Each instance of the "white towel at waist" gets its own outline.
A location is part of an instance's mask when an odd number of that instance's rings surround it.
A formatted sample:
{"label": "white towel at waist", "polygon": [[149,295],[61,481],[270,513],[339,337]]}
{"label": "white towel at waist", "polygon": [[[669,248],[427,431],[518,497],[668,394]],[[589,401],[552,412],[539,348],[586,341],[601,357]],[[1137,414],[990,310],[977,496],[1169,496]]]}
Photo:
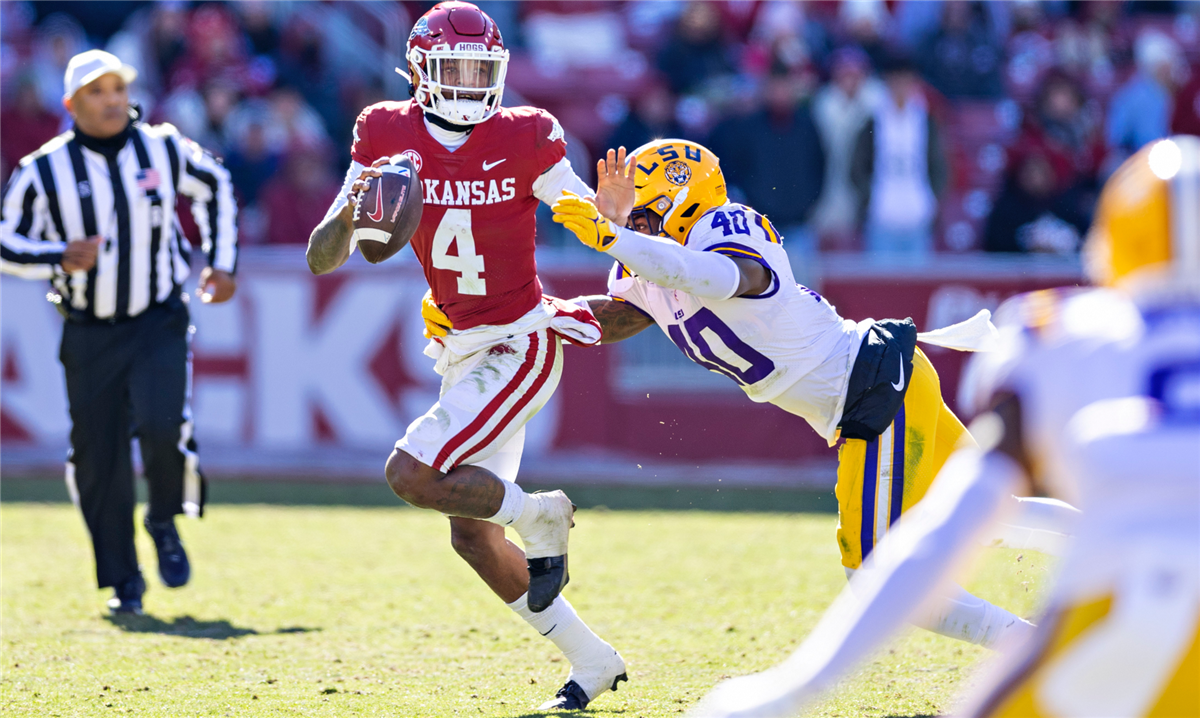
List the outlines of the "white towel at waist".
{"label": "white towel at waist", "polygon": [[424,350],[425,355],[435,359],[435,371],[443,376],[450,363],[514,338],[545,329],[549,329],[573,343],[584,345],[594,345],[600,341],[601,333],[599,324],[586,306],[581,307],[552,297],[544,297],[543,301],[516,321],[505,325],[484,325],[461,331],[451,330],[446,337],[433,337]]}
{"label": "white towel at waist", "polygon": [[990,321],[990,310],[982,309],[970,319],[942,328],[926,332],[920,332],[917,336],[918,341],[928,344],[962,351],[979,352],[993,351],[997,348],[999,340],[998,330]]}

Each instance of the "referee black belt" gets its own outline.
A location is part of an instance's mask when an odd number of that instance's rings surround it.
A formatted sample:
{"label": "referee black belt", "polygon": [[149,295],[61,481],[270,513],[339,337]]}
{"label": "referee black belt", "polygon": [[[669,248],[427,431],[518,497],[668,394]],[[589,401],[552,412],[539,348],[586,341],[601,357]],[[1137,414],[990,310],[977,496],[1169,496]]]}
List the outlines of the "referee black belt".
{"label": "referee black belt", "polygon": [[160,302],[151,303],[141,312],[135,315],[127,315],[104,318],[98,318],[85,311],[71,308],[64,297],[55,304],[58,311],[68,321],[74,324],[89,325],[116,325],[137,319],[153,309],[162,307],[174,309],[184,305],[181,289],[176,288],[167,298]]}

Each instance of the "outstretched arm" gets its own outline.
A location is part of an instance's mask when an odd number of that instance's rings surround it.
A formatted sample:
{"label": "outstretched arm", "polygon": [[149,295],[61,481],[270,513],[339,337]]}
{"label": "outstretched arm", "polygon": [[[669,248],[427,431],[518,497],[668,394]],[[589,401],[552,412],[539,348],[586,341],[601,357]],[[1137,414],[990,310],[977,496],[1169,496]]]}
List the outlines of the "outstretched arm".
{"label": "outstretched arm", "polygon": [[632,337],[654,323],[652,319],[629,303],[601,295],[595,295],[569,300],[573,303],[586,302],[600,324],[602,332],[601,344],[611,344]]}
{"label": "outstretched arm", "polygon": [[617,226],[602,216],[594,203],[566,192],[554,205],[554,220],[571,230],[585,245],[609,254],[643,278],[660,286],[683,291],[701,298],[723,300],[739,296],[760,294],[769,288],[772,280],[770,272],[756,262],[735,260],[717,253],[691,250],[672,240],[645,235]]}
{"label": "outstretched arm", "polygon": [[[601,295],[578,297],[568,301],[572,304],[587,304],[600,324],[602,333],[601,344],[609,344],[629,338],[653,324],[652,319],[629,303]],[[431,293],[428,289],[422,299],[421,313],[427,338],[445,337],[452,328],[452,323],[445,313],[433,301]]]}
{"label": "outstretched arm", "polygon": [[[1011,506],[1006,499],[1023,485],[1026,477],[1018,464],[1002,451],[973,448],[957,451],[946,464],[915,516],[905,515],[876,547],[868,560],[869,570],[857,572],[799,649],[783,663],[767,671],[726,681],[706,696],[692,715],[710,718],[789,715],[810,703],[885,642],[928,597],[937,595],[937,589],[977,547],[976,537]],[[974,423],[971,431],[987,434],[987,428]],[[1000,423],[994,414],[985,421]]]}

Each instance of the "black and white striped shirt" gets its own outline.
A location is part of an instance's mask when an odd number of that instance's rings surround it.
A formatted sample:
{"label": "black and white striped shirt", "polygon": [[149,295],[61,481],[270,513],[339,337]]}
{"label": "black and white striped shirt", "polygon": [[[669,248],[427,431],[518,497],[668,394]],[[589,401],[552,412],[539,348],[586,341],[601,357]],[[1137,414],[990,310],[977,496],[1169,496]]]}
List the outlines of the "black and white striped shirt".
{"label": "black and white striped shirt", "polygon": [[[75,315],[112,321],[134,316],[178,292],[189,273],[191,246],[182,232],[176,214],[176,196],[189,196],[210,267],[234,273],[237,263],[236,208],[228,171],[212,156],[169,124],[150,126],[132,124],[123,147],[113,156],[88,148],[70,130],[23,159],[5,189],[0,220],[0,271],[28,278],[49,279],[62,302]],[[94,269],[67,274],[60,265],[66,242],[93,236],[103,236]]]}

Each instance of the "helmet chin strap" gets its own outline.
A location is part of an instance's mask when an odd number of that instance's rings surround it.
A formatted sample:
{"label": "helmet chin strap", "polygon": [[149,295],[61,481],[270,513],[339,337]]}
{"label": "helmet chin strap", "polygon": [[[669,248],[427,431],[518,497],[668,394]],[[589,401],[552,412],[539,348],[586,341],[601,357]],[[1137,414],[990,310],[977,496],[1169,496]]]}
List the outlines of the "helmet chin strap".
{"label": "helmet chin strap", "polygon": [[448,131],[455,132],[464,132],[469,133],[474,129],[475,125],[461,125],[453,123],[438,115],[431,112],[427,112],[422,108],[424,116],[430,123]]}

